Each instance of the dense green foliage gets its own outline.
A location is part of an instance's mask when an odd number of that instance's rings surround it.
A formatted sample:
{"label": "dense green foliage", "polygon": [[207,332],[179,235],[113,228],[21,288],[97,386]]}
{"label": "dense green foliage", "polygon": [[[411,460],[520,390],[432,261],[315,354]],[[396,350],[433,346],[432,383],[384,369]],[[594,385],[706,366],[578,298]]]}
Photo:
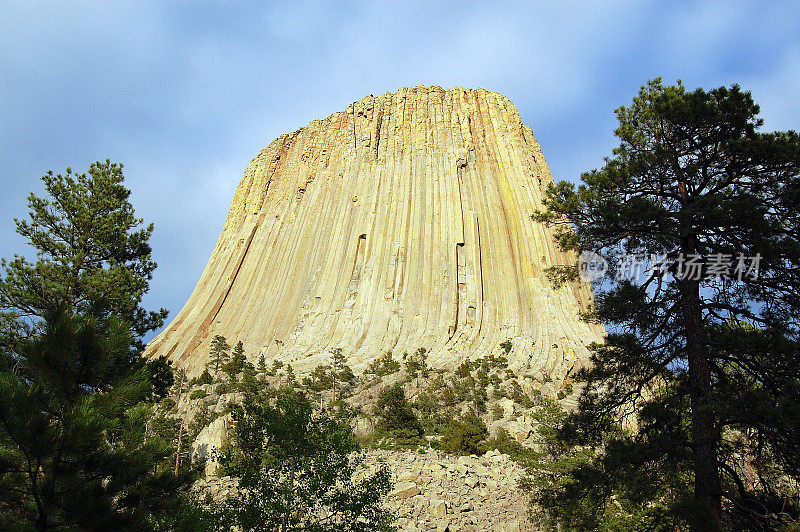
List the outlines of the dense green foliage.
{"label": "dense green foliage", "polygon": [[219,372],[220,368],[228,361],[230,346],[224,336],[219,335],[215,335],[212,341],[210,349],[210,356],[209,365],[213,367],[215,373]]}
{"label": "dense green foliage", "polygon": [[173,472],[174,424],[156,414],[153,401],[162,400],[175,380],[170,365],[162,358],[145,363],[139,356],[141,334],[160,326],[167,311],[147,312],[139,306],[155,267],[148,242],[153,225],[141,228],[142,220],[135,218],[123,183],[122,166],[108,162],[92,164],[87,174],[46,174],[43,178],[48,197],[29,196],[29,219],[16,222],[18,231],[36,249],[37,261],[32,263],[21,257],[2,262],[4,276],[0,284],[0,524],[5,529],[149,529],[171,509],[188,504],[182,491],[194,475],[189,469]]}
{"label": "dense green foliage", "polygon": [[346,358],[343,354],[339,348],[331,350],[332,360],[330,365],[318,365],[311,374],[303,379],[303,384],[310,390],[316,392],[320,392],[328,390],[332,392],[331,397],[332,401],[336,402],[348,397],[356,383],[356,377],[351,369],[346,363]]}
{"label": "dense green foliage", "polygon": [[[230,355],[230,359],[222,365],[222,370],[231,378],[235,378],[239,373],[243,371],[245,367],[248,363],[245,355],[243,345],[241,341],[237,341]],[[221,337],[225,343],[224,337]],[[212,342],[212,351],[214,348]]]}
{"label": "dense green foliage", "polygon": [[447,452],[458,454],[482,454],[486,450],[483,444],[488,437],[489,433],[485,424],[476,414],[471,408],[459,418],[452,419],[444,428],[442,432],[441,449]]}
{"label": "dense green foliage", "polygon": [[148,368],[150,381],[152,385],[152,397],[159,400],[164,398],[168,394],[169,390],[175,382],[174,375],[170,362],[162,355],[157,358],[149,360],[146,364]]}
{"label": "dense green foliage", "polygon": [[38,260],[32,263],[17,255],[10,261],[0,260],[5,275],[0,283],[0,323],[7,334],[35,326],[51,308],[120,317],[132,328],[135,338],[161,326],[168,311],[148,312],[140,307],[142,296],[146,293],[156,264],[151,257],[151,249],[148,242],[153,229],[152,224],[142,227],[142,219],[135,217],[133,208],[128,200],[130,192],[123,184],[122,165],[107,161],[92,163],[87,173],[77,174],[68,168],[64,174],[49,172],[42,177],[48,197],[39,197],[31,193],[28,198],[29,219],[16,220],[17,230],[36,251]]}
{"label": "dense green foliage", "polygon": [[364,372],[365,375],[373,375],[376,379],[400,371],[400,364],[398,361],[394,360],[391,351],[387,351],[386,353],[369,364],[367,368]]}
{"label": "dense green foliage", "polygon": [[239,480],[239,489],[236,495],[225,501],[220,512],[220,525],[224,530],[236,526],[244,530],[308,530],[327,531],[350,530],[391,530],[391,515],[381,507],[381,499],[390,489],[389,474],[386,469],[357,480],[354,476],[361,462],[359,455],[351,455],[358,447],[349,424],[332,418],[324,410],[315,412],[305,395],[291,389],[285,389],[279,392],[274,404],[260,395],[248,394],[242,404],[235,407],[232,413],[234,424],[232,442],[219,461],[226,472]]}
{"label": "dense green foliage", "polygon": [[15,352],[8,353],[15,361],[14,371],[0,371],[0,520],[4,529],[33,528],[40,530],[79,527],[83,529],[148,528],[149,519],[180,501],[179,490],[190,479],[187,472],[175,476],[167,463],[174,452],[170,441],[146,434],[146,427],[153,414],[147,400],[152,391],[146,367],[131,365],[132,336],[128,328],[116,318],[100,318],[54,312],[46,315],[39,335],[17,342]]}
{"label": "dense green foliage", "polygon": [[405,444],[413,444],[418,443],[424,432],[423,428],[416,414],[406,398],[405,393],[401,385],[399,383],[384,389],[377,399],[374,409],[374,413],[378,417],[377,430]]}
{"label": "dense green foliage", "polygon": [[[798,461],[800,446],[800,358],[797,339],[800,314],[800,138],[796,132],[759,133],[759,109],[749,94],[736,87],[688,91],[681,85],[664,87],[658,79],[643,87],[630,106],[617,109],[619,146],[601,169],[583,173],[580,188],[563,181],[548,191],[547,211],[534,217],[562,228],[559,241],[564,249],[593,251],[608,260],[610,275],[598,286],[597,307],[586,317],[603,322],[611,330],[605,345],[595,347],[592,368],[580,373],[586,384],[578,413],[565,421],[558,437],[562,439],[553,483],[538,490],[539,500],[565,528],[629,528],[716,530],[726,527],[776,529],[798,520]],[[664,260],[638,279],[622,275],[632,254]],[[578,269],[570,267],[551,272],[556,280],[575,279]],[[595,448],[598,455],[574,462],[580,448]],[[749,270],[755,256],[762,258],[757,270]],[[694,272],[687,271],[690,259],[700,265]]]}

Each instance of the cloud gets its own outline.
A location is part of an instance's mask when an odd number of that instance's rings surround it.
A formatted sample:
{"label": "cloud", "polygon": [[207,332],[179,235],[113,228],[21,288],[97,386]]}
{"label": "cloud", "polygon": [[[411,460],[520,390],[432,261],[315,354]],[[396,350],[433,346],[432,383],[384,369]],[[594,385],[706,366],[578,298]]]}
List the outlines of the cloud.
{"label": "cloud", "polygon": [[108,157],[124,162],[137,213],[157,224],[152,246],[159,265],[147,305],[169,307],[174,316],[188,297],[213,248],[235,188],[249,160],[276,136],[328,115],[365,96],[417,84],[481,87],[501,92],[515,102],[525,122],[532,126],[556,178],[576,179],[580,172],[600,165],[615,144],[613,108],[627,103],[646,79],[661,75],[670,82],[683,77],[688,87],[741,83],[761,103],[767,129],[797,128],[800,37],[800,8],[788,3],[727,2],[503,2],[359,2],[347,4],[208,0],[204,2],[7,2],[0,4],[0,182],[0,256],[26,251],[13,232],[12,216],[24,216],[26,192],[42,190],[37,178],[47,169],[86,168],[91,161]]}

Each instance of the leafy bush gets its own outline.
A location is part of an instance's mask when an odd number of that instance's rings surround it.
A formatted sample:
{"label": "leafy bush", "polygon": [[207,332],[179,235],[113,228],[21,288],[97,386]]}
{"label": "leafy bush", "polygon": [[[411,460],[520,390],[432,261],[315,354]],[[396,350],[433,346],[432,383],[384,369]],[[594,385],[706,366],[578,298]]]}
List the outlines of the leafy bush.
{"label": "leafy bush", "polygon": [[204,389],[196,389],[191,392],[190,397],[191,400],[200,399],[206,397],[206,393]]}
{"label": "leafy bush", "polygon": [[446,452],[458,454],[480,454],[485,451],[482,444],[489,434],[486,426],[482,420],[476,415],[474,411],[470,410],[459,419],[454,419],[444,428],[442,438],[440,442],[441,448]]}
{"label": "leafy bush", "polygon": [[524,464],[538,457],[538,453],[532,449],[525,447],[516,440],[504,429],[500,429],[495,437],[488,439],[483,447],[487,450],[494,449],[501,453],[508,455],[512,458]]}
{"label": "leafy bush", "polygon": [[376,377],[382,377],[396,372],[400,370],[400,363],[393,359],[392,352],[388,350],[386,353],[368,365],[367,369],[363,373],[373,375]]}
{"label": "leafy bush", "polygon": [[195,378],[190,381],[190,386],[204,385],[213,383],[213,378],[206,367],[203,372],[200,376]]}
{"label": "leafy bush", "polygon": [[354,475],[364,459],[357,454],[358,444],[348,423],[331,418],[325,411],[315,411],[306,396],[291,390],[280,393],[274,405],[250,396],[232,412],[234,427],[232,442],[223,452],[220,461],[225,472],[238,479],[240,490],[221,505],[218,530],[313,530],[322,532],[342,530],[391,530],[392,515],[381,506],[381,500],[391,487],[388,470],[384,467],[374,474],[357,480]]}
{"label": "leafy bush", "polygon": [[374,413],[378,418],[377,429],[402,443],[414,443],[420,439],[424,432],[421,424],[416,414],[407,400],[402,386],[398,383],[381,392],[374,408]]}

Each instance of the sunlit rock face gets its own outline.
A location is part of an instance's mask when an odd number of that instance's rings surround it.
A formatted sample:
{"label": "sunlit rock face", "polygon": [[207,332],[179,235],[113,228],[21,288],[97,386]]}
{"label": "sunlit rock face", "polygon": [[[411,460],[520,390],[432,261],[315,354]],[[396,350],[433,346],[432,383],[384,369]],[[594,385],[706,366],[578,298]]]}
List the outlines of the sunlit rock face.
{"label": "sunlit rock face", "polygon": [[577,314],[593,299],[589,285],[575,283],[556,289],[547,282],[546,267],[575,262],[575,257],[557,250],[550,230],[530,219],[553,180],[531,129],[522,124],[517,108],[504,96],[481,89],[433,87],[403,88],[394,93],[366,97],[341,111],[274,140],[252,160],[237,188],[220,238],[189,300],[169,326],[148,345],[147,356],[165,355],[193,376],[203,371],[213,335],[224,335],[231,344],[240,339],[252,361],[262,352],[267,360],[280,359],[302,373],[330,360],[330,349],[341,348],[355,371],[389,350],[397,359],[424,346],[431,367],[454,368],[465,359],[500,353],[499,343],[510,340],[513,348],[508,356],[511,367],[539,378],[548,374],[557,380],[588,361],[587,345],[602,338],[603,328],[581,322]]}

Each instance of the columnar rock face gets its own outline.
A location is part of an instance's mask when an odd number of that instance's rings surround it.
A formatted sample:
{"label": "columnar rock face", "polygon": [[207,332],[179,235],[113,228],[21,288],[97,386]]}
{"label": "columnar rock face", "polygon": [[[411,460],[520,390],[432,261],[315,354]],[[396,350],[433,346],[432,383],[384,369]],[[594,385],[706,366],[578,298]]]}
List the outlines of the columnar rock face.
{"label": "columnar rock face", "polygon": [[273,141],[253,159],[235,193],[227,219],[211,257],[191,297],[172,323],[148,345],[148,356],[165,355],[193,376],[203,371],[214,334],[242,341],[249,356],[286,361],[301,372],[330,361],[330,349],[341,348],[355,371],[389,350],[399,357],[425,347],[431,367],[455,367],[463,360],[498,352],[500,343],[511,339],[510,365],[533,374],[562,375],[587,360],[587,344],[602,339],[603,329],[579,321],[578,312],[592,300],[590,286],[574,283],[554,290],[543,271],[549,266],[574,262],[575,258],[556,249],[550,229],[532,221],[530,215],[541,207],[545,189],[553,181],[532,130],[522,123],[516,107],[502,95],[480,89],[416,87],[364,98],[341,111]]}

